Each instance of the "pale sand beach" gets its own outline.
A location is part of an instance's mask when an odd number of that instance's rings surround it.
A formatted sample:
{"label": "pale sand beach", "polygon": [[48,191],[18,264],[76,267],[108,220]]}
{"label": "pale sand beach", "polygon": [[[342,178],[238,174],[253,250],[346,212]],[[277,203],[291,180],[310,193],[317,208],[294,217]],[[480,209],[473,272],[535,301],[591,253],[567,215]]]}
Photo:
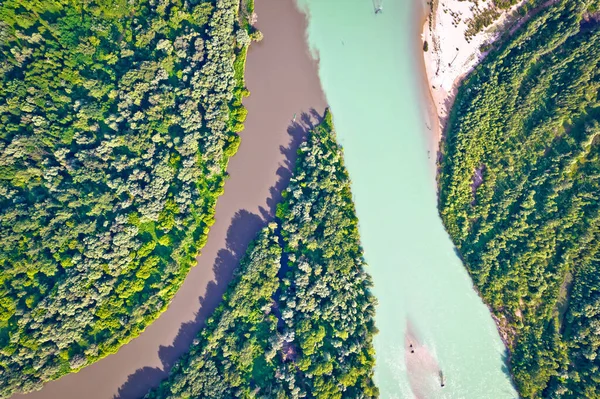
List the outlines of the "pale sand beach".
{"label": "pale sand beach", "polygon": [[[507,29],[507,25],[518,23],[519,18],[517,12],[526,0],[520,1],[508,10],[501,12],[494,23],[467,39],[465,34],[469,28],[469,22],[475,16],[476,8],[471,1],[459,0],[418,0],[422,10],[422,32],[421,51],[423,56],[427,90],[430,94],[429,107],[434,107],[437,115],[437,129],[432,127],[433,139],[436,143],[440,140],[459,85],[464,78],[479,64],[487,54],[487,48]],[[492,7],[491,0],[479,1],[479,11]],[[423,51],[423,46],[426,41],[428,46],[428,51]],[[429,2],[433,1],[433,8]],[[437,144],[433,147],[437,150]]]}
{"label": "pale sand beach", "polygon": [[[426,69],[427,54],[423,50],[423,42],[418,39],[414,41],[414,55],[415,69],[419,75],[422,88],[420,101],[424,115],[425,123],[428,133],[426,138],[428,142],[426,147],[430,149],[430,154],[436,154],[438,150],[441,133],[440,119],[438,115],[438,111],[431,87]],[[429,16],[430,7],[427,0],[416,0],[414,3],[413,15],[415,38],[421,37],[427,23]],[[430,155],[430,159],[435,163],[437,157]]]}
{"label": "pale sand beach", "polygon": [[[256,11],[258,15],[257,27],[264,33],[264,41],[251,45],[247,63],[246,83],[252,95],[243,102],[248,109],[248,117],[238,153],[231,159],[228,169],[230,176],[216,208],[216,222],[211,228],[208,240],[196,265],[191,271],[166,311],[139,336],[117,352],[82,370],[45,385],[41,391],[12,397],[23,399],[136,399],[141,397],[152,387],[157,386],[180,356],[186,352],[206,319],[220,302],[234,270],[249,243],[272,216],[281,191],[289,178],[297,147],[317,114],[322,115],[326,105],[318,77],[317,66],[310,56],[305,41],[306,20],[303,14],[297,10],[293,0],[256,0]],[[295,124],[291,122],[296,113],[298,117]]]}

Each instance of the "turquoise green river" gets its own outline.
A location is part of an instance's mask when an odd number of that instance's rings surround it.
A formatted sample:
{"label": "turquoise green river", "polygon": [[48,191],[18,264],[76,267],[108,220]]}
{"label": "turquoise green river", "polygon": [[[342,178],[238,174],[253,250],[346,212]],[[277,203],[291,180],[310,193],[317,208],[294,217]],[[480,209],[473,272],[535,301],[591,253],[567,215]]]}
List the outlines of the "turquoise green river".
{"label": "turquoise green river", "polygon": [[414,0],[385,0],[383,13],[375,15],[372,0],[298,0],[300,6],[309,16],[307,39],[311,48],[320,60],[319,72],[323,88],[333,113],[339,141],[343,146],[352,184],[365,254],[375,286],[373,290],[379,302],[376,319],[379,332],[375,339],[376,361],[375,379],[383,398],[454,398],[497,399],[518,397],[507,374],[505,349],[489,311],[478,296],[445,231],[437,212],[433,161],[428,156],[428,138],[421,98],[420,76],[417,65]]}

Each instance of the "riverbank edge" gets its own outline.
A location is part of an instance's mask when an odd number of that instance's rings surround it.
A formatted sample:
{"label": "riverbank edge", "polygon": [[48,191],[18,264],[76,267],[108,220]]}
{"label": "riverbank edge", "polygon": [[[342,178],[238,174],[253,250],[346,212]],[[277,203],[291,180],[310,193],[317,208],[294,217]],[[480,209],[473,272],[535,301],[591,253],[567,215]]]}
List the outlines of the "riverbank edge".
{"label": "riverbank edge", "polygon": [[451,90],[447,91],[440,87],[434,87],[435,67],[439,61],[435,56],[437,43],[435,38],[440,36],[442,32],[436,32],[435,16],[438,12],[439,0],[415,0],[413,4],[414,21],[418,21],[415,29],[419,39],[415,43],[416,60],[422,87],[422,102],[425,115],[427,128],[431,133],[428,138],[430,149],[436,153],[436,167],[441,157],[441,143],[445,136],[446,125],[450,117],[451,110],[457,95],[459,87],[462,83],[485,57],[485,53],[475,65],[462,71],[454,76]]}
{"label": "riverbank edge", "polygon": [[[437,186],[437,169],[441,160],[442,154],[440,150],[446,134],[447,123],[450,117],[452,108],[461,84],[480,63],[484,57],[474,66],[472,70],[455,77],[451,91],[440,94],[432,89],[432,72],[435,61],[431,55],[431,51],[424,51],[425,42],[430,43],[431,38],[440,32],[432,32],[434,25],[431,20],[437,12],[438,0],[415,0],[413,4],[414,20],[418,22],[416,35],[420,40],[415,41],[415,50],[417,54],[418,71],[420,75],[422,103],[422,108],[427,128],[430,133],[428,137],[428,146],[436,155],[435,163],[436,173],[436,188]],[[510,365],[512,341],[511,337],[515,335],[510,329],[506,319],[501,319],[493,310],[489,304],[484,301],[480,291],[471,281],[473,289],[488,309],[505,348],[507,357],[506,364]],[[511,382],[516,389],[512,370],[508,367]],[[441,110],[435,105],[443,101],[445,110]],[[464,268],[464,261],[460,255],[460,259]]]}
{"label": "riverbank edge", "polygon": [[[59,372],[49,379],[44,381],[38,386],[31,390],[17,391],[12,392],[9,397],[31,394],[42,391],[47,384],[56,381],[66,376],[78,373],[84,369],[114,354],[144,333],[144,331],[166,311],[185,280],[192,268],[197,266],[197,257],[201,255],[204,246],[208,238],[209,230],[199,234],[198,239],[190,245],[194,246],[190,251],[196,255],[187,262],[181,261],[181,273],[173,280],[172,285],[165,290],[164,302],[162,307],[154,314],[144,320],[144,326],[138,330],[136,334],[132,334],[106,350],[101,356],[92,357],[82,366],[72,369],[68,372]],[[252,42],[261,40],[252,39],[251,43],[240,48],[234,50],[234,58],[233,63],[236,82],[236,89],[240,89],[234,95],[229,105],[228,113],[231,120],[235,120],[236,113],[242,111],[243,116],[238,122],[243,124],[245,122],[246,108],[242,103],[243,98],[250,95],[245,86],[245,70],[248,51]],[[218,200],[222,195],[224,191],[222,187],[229,176],[227,172],[227,167],[231,158],[237,153],[241,140],[239,133],[244,129],[237,131],[231,127],[228,132],[230,136],[223,150],[224,155],[220,162],[223,172],[220,188],[215,193],[208,214],[208,221],[206,227],[210,230],[215,221],[216,205]],[[237,25],[253,32],[261,32],[248,22],[248,16],[238,7],[237,18]],[[254,12],[253,0],[252,5],[250,13]]]}
{"label": "riverbank edge", "polygon": [[[197,249],[194,257],[186,267],[185,273],[165,304],[155,316],[136,336],[131,336],[112,352],[98,358],[84,366],[46,382],[38,389],[26,392],[15,392],[10,399],[44,399],[61,397],[66,399],[86,397],[92,399],[105,399],[109,397],[115,399],[127,399],[140,398],[131,394],[130,387],[134,381],[138,382],[155,381],[157,374],[148,373],[163,370],[165,366],[171,367],[160,356],[164,348],[164,355],[169,356],[177,347],[179,338],[187,339],[185,328],[194,323],[199,323],[201,310],[211,305],[205,303],[211,301],[201,292],[194,291],[193,303],[197,303],[200,311],[196,311],[193,315],[195,319],[182,319],[181,325],[177,326],[176,337],[165,346],[163,341],[159,342],[157,360],[163,363],[139,363],[140,368],[129,371],[125,374],[117,373],[103,373],[96,370],[90,371],[95,367],[100,367],[102,362],[115,357],[121,355],[129,349],[129,353],[137,340],[143,339],[144,335],[152,334],[156,335],[157,324],[169,317],[169,313],[177,312],[178,303],[174,303],[179,295],[185,296],[189,294],[181,292],[185,289],[186,281],[194,280],[207,278],[206,284],[201,280],[204,294],[215,286],[219,287],[222,282],[217,276],[212,276],[214,271],[214,264],[217,260],[222,259],[217,251],[225,250],[235,255],[232,249],[228,248],[229,236],[223,237],[223,242],[214,240],[220,240],[219,230],[224,229],[228,232],[238,223],[242,223],[244,228],[238,228],[242,233],[236,234],[235,239],[243,241],[239,235],[244,235],[246,230],[253,227],[253,221],[247,218],[236,219],[241,212],[244,218],[247,215],[263,217],[265,223],[271,220],[269,202],[280,194],[277,190],[280,183],[286,179],[285,175],[280,175],[279,170],[286,165],[289,158],[294,156],[296,143],[294,139],[303,125],[298,124],[298,129],[292,131],[285,129],[290,127],[288,117],[284,117],[285,123],[283,129],[264,128],[264,125],[260,129],[248,124],[248,120],[244,121],[244,127],[243,131],[230,130],[231,138],[224,150],[226,156],[221,162],[226,173],[223,180],[225,185],[215,199],[210,216],[210,232],[201,236],[199,240],[206,236],[208,242],[202,242]],[[242,197],[246,199],[240,204],[238,200],[228,204],[226,196],[245,188],[246,184],[240,184],[239,172],[257,169],[262,170],[260,175],[268,176],[262,169],[271,167],[263,165],[252,167],[246,166],[240,168],[239,156],[248,156],[249,150],[243,148],[266,138],[260,135],[267,131],[269,142],[273,142],[273,131],[282,136],[285,140],[277,145],[278,160],[276,169],[272,169],[272,182],[271,179],[271,170],[267,170],[269,177],[265,197],[262,193],[246,192]],[[255,28],[255,24],[249,27],[247,17],[252,15],[253,20],[257,18],[246,7],[238,9],[237,20],[239,26],[253,29],[249,34],[252,40],[245,48],[235,50],[234,64],[243,69],[243,80],[236,88],[241,90],[240,96],[234,96],[230,105],[242,99],[244,104],[236,105],[234,109],[230,108],[230,119],[235,119],[231,112],[238,110],[246,109],[249,121],[256,110],[249,111],[251,107],[256,108],[256,103],[261,95],[258,90],[250,96],[250,90],[246,86],[248,80],[256,80],[257,76],[251,76],[252,71],[247,69],[247,60],[250,69],[255,62],[251,60],[259,57],[252,54],[252,51],[259,51],[260,46],[266,46],[265,42],[260,44],[263,28],[260,29],[261,35],[252,37],[251,33],[260,31]],[[298,88],[292,85],[293,98],[300,98],[291,105],[279,98],[274,102],[285,104],[290,110],[298,108],[298,112],[302,111],[309,115],[311,109],[323,110],[327,106],[322,93],[320,83],[317,90],[311,87],[313,83],[304,81],[304,87],[308,87],[307,92],[312,91],[311,97],[304,98],[305,93],[299,93]],[[73,383],[68,379],[88,374],[82,382],[87,383],[91,381],[102,380],[101,386],[112,388],[115,376],[127,376],[127,380],[119,379],[114,392],[110,391],[110,395],[104,395],[106,391],[92,388],[83,384]],[[298,18],[294,14],[293,19],[304,21],[307,19],[302,12],[298,11],[294,1],[291,7],[297,10]],[[260,150],[267,153],[261,155],[262,159],[270,157],[270,153],[265,151],[261,144]],[[254,0],[240,0],[241,5],[251,2],[254,7]],[[294,112],[274,112],[279,115],[290,115]],[[91,372],[101,375],[98,377],[88,377]],[[309,59],[312,66],[314,61],[309,57],[300,57]],[[300,35],[302,44],[305,45],[304,37]],[[267,110],[271,112],[273,108],[271,103]],[[228,188],[227,184],[236,184],[236,186]],[[253,187],[262,183],[253,182]],[[241,143],[241,154],[237,151]],[[288,42],[285,47],[293,48]],[[291,148],[290,155],[285,151]],[[222,298],[220,293],[214,297]],[[303,64],[295,61],[294,65]],[[254,203],[257,198],[261,202]],[[266,24],[273,24],[272,20]],[[224,275],[221,279],[228,278]],[[301,75],[296,73],[294,77]],[[247,104],[246,98],[250,100]],[[261,71],[261,75],[266,74]],[[225,263],[230,261],[225,259]],[[236,73],[240,70],[236,69]]]}
{"label": "riverbank edge", "polygon": [[417,38],[414,42],[413,54],[415,54],[416,71],[419,75],[419,84],[422,90],[419,90],[421,97],[420,102],[427,129],[430,133],[427,137],[427,148],[434,153],[438,155],[442,133],[442,125],[440,115],[437,108],[433,90],[431,88],[430,77],[427,64],[432,61],[424,50],[425,32],[429,30],[429,23],[432,12],[429,1],[433,1],[437,2],[437,0],[413,0],[413,20],[415,24],[413,27],[414,33]]}
{"label": "riverbank edge", "polygon": [[[549,0],[530,10],[525,14],[504,24],[503,31],[495,35],[487,44],[488,48],[485,53],[481,53],[476,63],[469,68],[455,75],[451,90],[447,92],[441,89],[435,91],[432,83],[434,76],[433,71],[437,59],[431,54],[435,54],[435,37],[439,37],[442,32],[436,32],[435,17],[438,13],[439,0],[414,0],[415,20],[420,22],[420,29],[418,33],[421,39],[415,47],[420,53],[417,57],[419,65],[418,70],[421,76],[423,101],[424,117],[432,123],[426,125],[432,134],[428,136],[432,143],[431,148],[436,151],[436,186],[439,185],[438,178],[439,166],[443,157],[442,145],[447,133],[447,125],[452,115],[452,109],[460,87],[464,81],[485,59],[492,52],[498,49],[501,44],[512,37],[521,28],[541,11],[555,4],[558,0]],[[496,313],[487,303],[483,301],[488,308],[507,351],[507,363],[510,363],[511,349],[514,345],[514,339],[516,334],[510,326],[504,314],[500,311]],[[514,15],[526,2],[521,1],[506,13]],[[473,288],[482,300],[484,299],[477,287],[473,283]],[[509,367],[509,372],[514,386],[514,378]],[[425,42],[429,44],[429,51],[425,51]],[[439,108],[437,104],[444,104]],[[461,262],[465,263],[461,256]]]}

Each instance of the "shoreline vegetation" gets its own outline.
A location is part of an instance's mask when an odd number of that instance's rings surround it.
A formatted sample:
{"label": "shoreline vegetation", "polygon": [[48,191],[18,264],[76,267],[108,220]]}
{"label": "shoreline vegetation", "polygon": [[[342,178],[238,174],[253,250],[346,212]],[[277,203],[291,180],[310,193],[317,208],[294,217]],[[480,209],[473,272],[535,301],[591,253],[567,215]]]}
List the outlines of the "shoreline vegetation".
{"label": "shoreline vegetation", "polygon": [[427,128],[432,131],[435,151],[439,149],[439,142],[443,137],[448,118],[460,84],[499,42],[503,41],[538,10],[556,1],[528,0],[502,0],[486,2],[480,2],[472,0],[416,0],[425,2],[426,11],[422,17],[422,54],[424,61],[424,73],[429,97],[426,101],[430,116],[438,120]]}
{"label": "shoreline vegetation", "polygon": [[438,175],[440,215],[472,278],[476,289],[491,310],[508,349],[510,370],[520,395],[525,398],[546,397],[561,398],[600,397],[597,326],[600,319],[598,301],[600,238],[599,227],[598,176],[600,165],[600,92],[598,84],[600,65],[600,3],[596,0],[578,1],[529,2],[529,13],[510,28],[461,84],[449,117],[440,151]]}
{"label": "shoreline vegetation", "polygon": [[261,34],[252,27],[253,1],[248,0],[240,14],[237,0],[214,0],[185,8],[178,0],[159,5],[149,0],[132,10],[119,0],[107,5],[89,3],[76,9],[70,3],[34,4],[6,0],[1,7],[0,34],[3,38],[0,91],[0,116],[3,120],[0,137],[3,158],[0,168],[1,211],[0,222],[1,253],[0,352],[0,397],[40,389],[43,383],[76,371],[113,353],[145,330],[167,307],[205,243],[218,197],[222,194],[228,160],[236,152],[247,113],[240,100],[248,94],[243,79],[247,48],[252,40],[260,40]]}
{"label": "shoreline vegetation", "polygon": [[375,333],[374,316],[376,301],[370,292],[371,280],[364,270],[365,263],[359,241],[358,225],[341,147],[336,143],[330,110],[326,110],[323,121],[311,130],[305,142],[300,146],[293,176],[278,205],[275,220],[260,232],[238,267],[221,304],[209,319],[206,326],[198,335],[189,351],[171,371],[170,376],[159,387],[146,395],[146,399],[194,397],[227,398],[234,397],[247,398],[378,397],[378,392],[373,382],[374,352],[371,339]]}

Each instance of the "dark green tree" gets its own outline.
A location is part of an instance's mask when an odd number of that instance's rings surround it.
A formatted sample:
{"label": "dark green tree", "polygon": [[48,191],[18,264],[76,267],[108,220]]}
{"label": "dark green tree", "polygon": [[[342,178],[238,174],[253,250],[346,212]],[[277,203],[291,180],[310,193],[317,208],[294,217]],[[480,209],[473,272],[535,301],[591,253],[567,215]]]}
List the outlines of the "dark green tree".
{"label": "dark green tree", "polygon": [[600,306],[598,288],[600,237],[599,233],[600,211],[600,36],[597,0],[562,0],[545,6],[512,36],[499,45],[466,80],[460,88],[448,125],[447,136],[442,145],[439,179],[439,202],[442,219],[484,300],[491,306],[508,341],[511,368],[518,390],[523,397],[600,398],[600,371],[599,346]]}
{"label": "dark green tree", "polygon": [[36,1],[7,0],[0,3],[0,397],[41,387],[42,383],[78,369],[116,351],[123,344],[138,335],[166,307],[186,275],[211,226],[217,197],[222,193],[228,159],[236,151],[245,114],[240,100],[245,93],[243,73],[247,42],[236,41],[249,24],[238,16],[238,0],[142,0]]}

